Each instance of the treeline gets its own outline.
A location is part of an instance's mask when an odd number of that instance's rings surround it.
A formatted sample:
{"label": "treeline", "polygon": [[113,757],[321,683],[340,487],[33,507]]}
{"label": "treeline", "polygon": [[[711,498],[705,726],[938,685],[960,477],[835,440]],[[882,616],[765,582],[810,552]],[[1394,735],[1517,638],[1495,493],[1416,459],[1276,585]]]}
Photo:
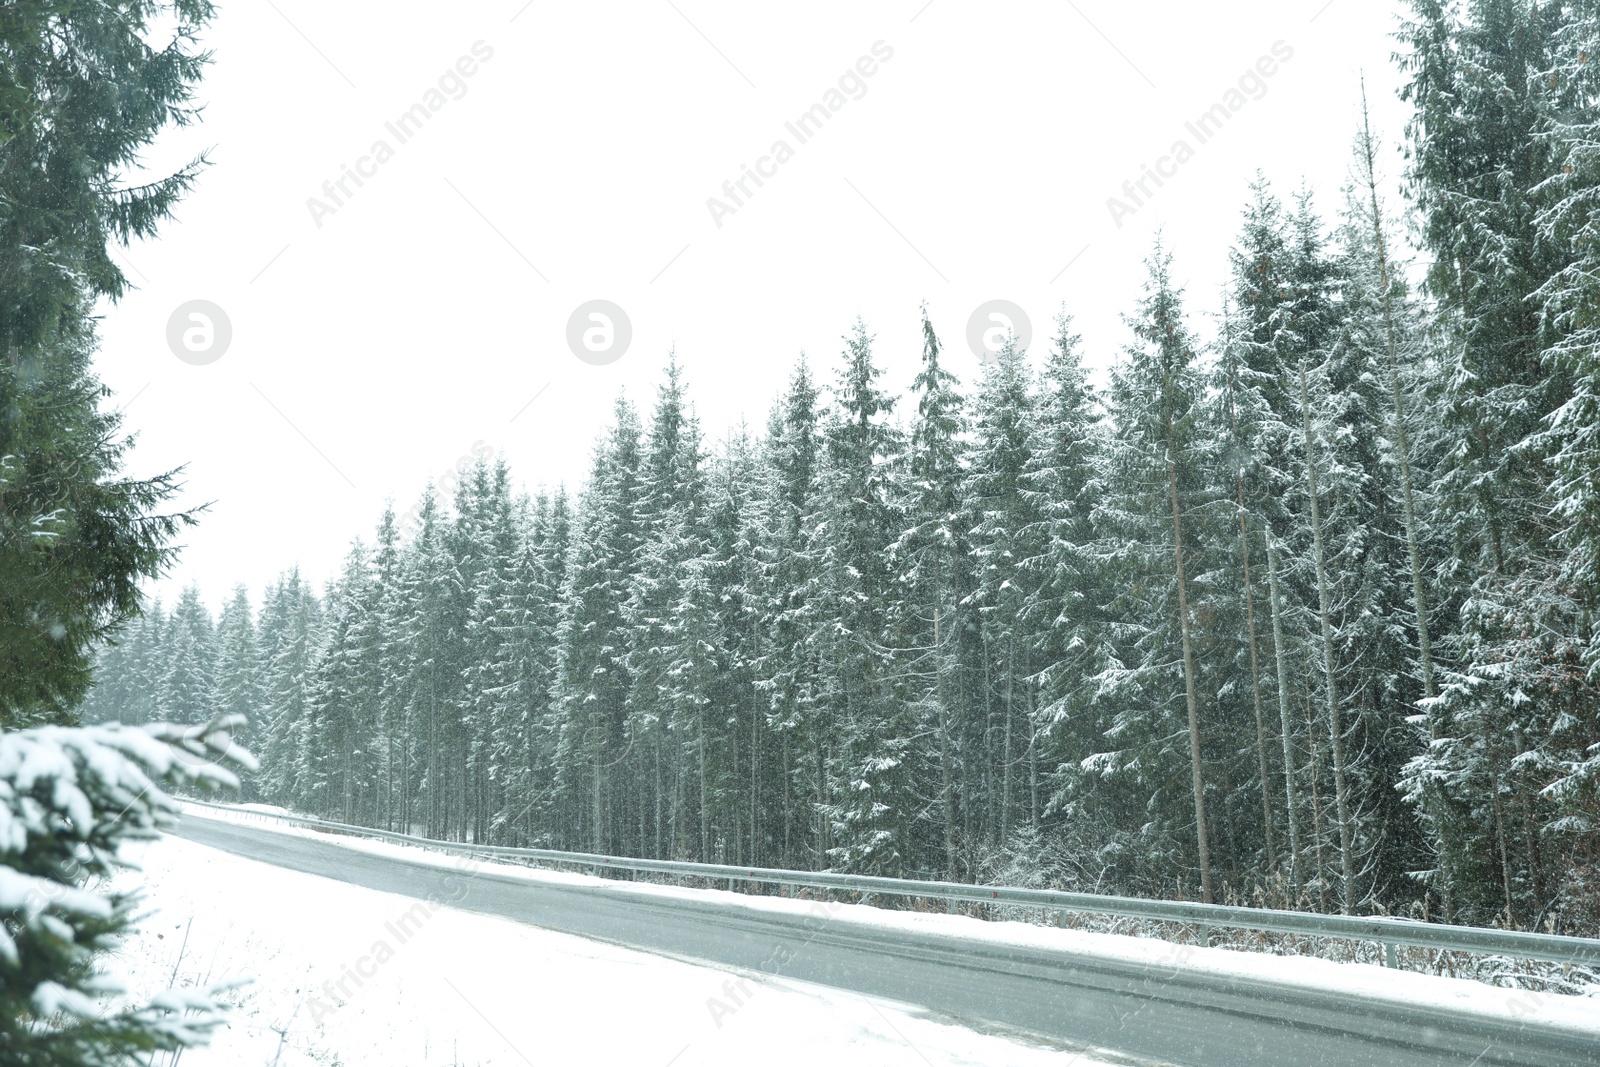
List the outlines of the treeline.
{"label": "treeline", "polygon": [[1230,254],[1232,287],[1217,309],[1188,309],[1159,244],[1105,389],[1092,387],[1068,318],[1038,354],[1004,351],[964,393],[925,314],[921,370],[904,395],[883,385],[867,329],[858,322],[824,388],[802,360],[762,428],[706,440],[674,361],[646,413],[619,399],[582,492],[519,493],[503,464],[479,462],[447,503],[430,490],[405,531],[391,513],[320,593],[289,571],[255,611],[241,588],[213,624],[196,590],[138,622],[104,653],[88,716],[198,720],[237,710],[258,724],[249,742],[264,759],[252,796],[341,819],[459,839],[645,855],[1230,899],[1594,932],[1600,920],[1600,702],[1595,614],[1600,542],[1600,365],[1596,343],[1600,134],[1595,107],[1597,5],[1485,3],[1422,4],[1408,28],[1410,215],[1431,262],[1424,291],[1410,292],[1381,199],[1371,132],[1359,131],[1352,178],[1330,222],[1303,191],[1286,204],[1258,179]]}

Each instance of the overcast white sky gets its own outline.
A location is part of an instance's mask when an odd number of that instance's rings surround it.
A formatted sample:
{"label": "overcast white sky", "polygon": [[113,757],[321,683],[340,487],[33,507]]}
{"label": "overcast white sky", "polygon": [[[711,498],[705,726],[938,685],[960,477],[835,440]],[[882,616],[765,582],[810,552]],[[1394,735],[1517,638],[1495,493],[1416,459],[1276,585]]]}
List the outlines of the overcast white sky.
{"label": "overcast white sky", "polygon": [[[1363,70],[1395,187],[1405,109],[1395,96],[1396,0],[1292,0],[975,3],[951,0],[763,5],[694,0],[319,3],[307,0],[225,2],[206,42],[216,56],[202,89],[204,122],[164,139],[149,158],[160,169],[210,147],[214,164],[156,241],[131,247],[121,259],[137,289],[106,312],[99,368],[139,439],[132,465],[140,473],[188,464],[184,503],[213,502],[160,594],[197,580],[215,606],[237,580],[253,592],[293,563],[320,585],[392,498],[399,512],[476,445],[505,453],[521,482],[579,484],[618,389],[647,404],[674,345],[709,436],[745,419],[758,426],[802,349],[829,381],[842,334],[862,315],[895,389],[910,382],[920,353],[918,306],[925,299],[959,374],[970,383],[979,365],[963,342],[968,317],[984,300],[1009,299],[1031,315],[1039,351],[1060,304],[1074,314],[1095,366],[1114,358],[1156,228],[1164,227],[1199,330],[1216,307],[1248,182],[1258,167],[1287,195],[1304,177],[1331,214],[1348,170]],[[568,316],[591,298],[622,306],[634,327],[627,353],[604,367],[580,361],[566,346]],[[228,350],[206,366],[177,359],[165,338],[173,311],[192,299],[219,305],[233,326]],[[1135,214],[1115,226],[1106,201],[1183,138],[1195,151]],[[1184,126],[1224,98],[1277,42],[1293,56],[1252,84],[1221,132],[1202,144]],[[706,203],[781,140],[794,152],[718,226]],[[875,47],[893,54],[844,87],[842,107],[803,145],[785,126],[826,96]],[[307,201],[358,164],[371,175],[317,218]],[[437,108],[404,144],[386,127],[419,103]],[[393,158],[364,163],[381,139]]]}

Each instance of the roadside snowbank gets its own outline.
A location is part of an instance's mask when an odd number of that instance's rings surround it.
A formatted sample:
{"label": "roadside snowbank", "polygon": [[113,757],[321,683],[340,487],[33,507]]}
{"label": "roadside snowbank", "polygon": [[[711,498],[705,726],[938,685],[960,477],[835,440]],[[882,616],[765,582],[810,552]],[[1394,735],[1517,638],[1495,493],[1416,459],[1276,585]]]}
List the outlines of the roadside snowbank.
{"label": "roadside snowbank", "polygon": [[[1600,995],[1578,997],[1491,986],[1478,981],[1437,976],[1364,964],[1173,944],[1152,939],[1061,929],[1014,921],[985,921],[963,916],[885,910],[868,906],[839,904],[829,908],[829,921],[943,933],[994,943],[1071,952],[1096,957],[1277,982],[1348,995],[1467,1011],[1479,1015],[1540,1022],[1594,1032],[1600,1041]],[[570,884],[601,887],[613,893],[711,899],[756,910],[811,915],[816,903],[788,898],[602,879],[575,873],[537,869],[476,859],[475,868],[494,875],[547,884]],[[417,847],[312,831],[256,815],[185,805],[185,815],[244,822],[271,832],[314,839],[321,846],[334,846],[451,870],[460,870],[461,857]]]}
{"label": "roadside snowbank", "polygon": [[784,979],[749,977],[456,910],[275,867],[171,837],[133,847],[128,856],[142,867],[150,914],[113,964],[133,989],[142,993],[250,977],[254,983],[228,996],[238,1007],[232,1025],[216,1033],[211,1048],[184,1053],[182,1067],[245,1064],[286,1066],[425,1067],[566,1063],[669,1065],[827,1064],[831,1067],[1003,1064],[1025,1067],[1094,1067],[1104,1061],[984,1034],[927,1017],[908,1006]]}

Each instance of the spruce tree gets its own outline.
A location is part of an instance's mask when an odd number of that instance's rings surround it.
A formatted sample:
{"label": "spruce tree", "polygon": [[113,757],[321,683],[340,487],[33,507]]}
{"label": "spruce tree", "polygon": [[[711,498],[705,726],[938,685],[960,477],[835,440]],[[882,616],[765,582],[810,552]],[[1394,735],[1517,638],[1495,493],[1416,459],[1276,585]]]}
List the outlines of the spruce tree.
{"label": "spruce tree", "polygon": [[246,586],[236,585],[219,618],[216,633],[214,687],[215,712],[222,715],[237,716],[252,724],[258,721],[261,709],[260,654],[254,613]]}
{"label": "spruce tree", "polygon": [[194,181],[203,159],[164,176],[135,175],[142,152],[165,127],[193,122],[192,96],[208,57],[194,43],[214,11],[205,1],[114,0],[90,5],[56,2],[8,4],[0,17],[0,273],[0,524],[0,727],[70,720],[89,683],[94,648],[141,607],[140,583],[161,574],[173,559],[173,539],[195,514],[160,512],[178,485],[175,471],[142,480],[120,473],[131,439],[119,435],[120,414],[102,406],[107,394],[89,364],[97,342],[93,318],[97,299],[121,297],[127,282],[110,255],[110,243],[152,236]]}
{"label": "spruce tree", "polygon": [[909,859],[906,820],[910,813],[892,806],[906,791],[908,722],[895,700],[891,654],[883,643],[894,584],[888,550],[900,529],[888,469],[901,453],[901,436],[888,421],[895,399],[877,384],[882,372],[872,357],[872,337],[859,319],[846,341],[833,390],[833,405],[822,431],[821,506],[807,550],[816,573],[816,605],[831,628],[819,643],[817,703],[825,747],[816,790],[825,819],[822,849],[838,868],[866,873],[900,873]]}
{"label": "spruce tree", "polygon": [[[639,841],[658,854],[663,849],[704,859],[713,854],[713,774],[717,731],[712,705],[712,593],[706,582],[706,489],[698,427],[686,404],[680,369],[670,356],[666,381],[660,387],[644,447],[639,523],[644,536],[635,573],[625,587],[624,619],[628,628],[627,668],[633,683],[627,699],[626,734],[639,781],[656,782],[648,809],[640,796],[634,823]],[[670,805],[662,806],[663,782],[673,782]]]}
{"label": "spruce tree", "polygon": [[[1550,83],[1555,86],[1556,115],[1548,129],[1556,168],[1540,190],[1548,206],[1538,220],[1542,239],[1560,249],[1568,261],[1539,291],[1554,336],[1544,356],[1571,381],[1570,396],[1546,418],[1535,447],[1549,457],[1552,479],[1549,495],[1561,559],[1538,591],[1547,614],[1542,639],[1526,642],[1516,661],[1530,666],[1528,688],[1544,692],[1555,713],[1545,730],[1528,732],[1531,749],[1523,764],[1537,770],[1532,789],[1523,791],[1519,804],[1531,806],[1530,791],[1549,807],[1529,845],[1548,838],[1550,848],[1564,850],[1567,858],[1546,861],[1580,870],[1600,861],[1600,823],[1591,814],[1600,807],[1600,722],[1592,712],[1600,701],[1600,490],[1593,473],[1600,468],[1600,322],[1596,267],[1600,254],[1600,121],[1593,104],[1600,65],[1593,62],[1596,37],[1600,32],[1600,8],[1588,1],[1571,5],[1570,18],[1556,37]],[[1581,891],[1561,891],[1556,908],[1578,910]],[[1534,902],[1538,904],[1554,896],[1548,888]],[[1550,616],[1566,624],[1549,626]]]}
{"label": "spruce tree", "polygon": [[1542,909],[1543,864],[1538,851],[1544,740],[1565,715],[1564,701],[1585,696],[1569,690],[1553,701],[1530,702],[1526,695],[1547,664],[1574,651],[1525,639],[1528,633],[1569,634],[1583,627],[1583,610],[1561,585],[1552,513],[1551,438],[1542,432],[1575,394],[1570,362],[1550,354],[1555,337],[1539,294],[1567,269],[1576,248],[1544,236],[1539,220],[1557,194],[1562,168],[1548,118],[1564,92],[1557,67],[1560,29],[1570,17],[1564,5],[1523,5],[1510,0],[1476,0],[1460,9],[1418,0],[1415,18],[1403,32],[1410,51],[1403,59],[1411,79],[1404,93],[1415,109],[1409,128],[1410,186],[1430,262],[1426,289],[1438,307],[1435,329],[1443,350],[1437,404],[1423,448],[1437,453],[1438,516],[1452,546],[1440,582],[1457,621],[1438,648],[1451,669],[1436,672],[1439,696],[1432,709],[1434,741],[1408,774],[1408,793],[1422,808],[1434,834],[1438,862],[1431,876],[1449,915],[1501,916],[1514,923]]}
{"label": "spruce tree", "polygon": [[[1117,853],[1121,828],[1117,802],[1100,790],[1100,776],[1085,770],[1085,761],[1105,750],[1108,704],[1096,700],[1097,680],[1113,661],[1112,619],[1106,611],[1111,601],[1100,511],[1106,486],[1106,436],[1098,397],[1088,378],[1079,338],[1064,310],[1059,315],[1040,377],[1028,434],[1027,459],[1018,490],[1018,514],[1032,524],[1018,535],[1023,556],[1018,564],[1028,598],[1019,621],[1028,633],[1038,665],[1039,715],[1047,736],[1047,809],[1060,815],[1059,827],[1081,848],[1079,868],[1095,876],[1101,857]],[[1001,360],[1001,386],[1011,378]]]}
{"label": "spruce tree", "polygon": [[580,500],[574,522],[572,555],[568,565],[557,634],[556,706],[560,722],[557,755],[557,783],[567,814],[562,835],[567,847],[582,847],[602,852],[615,842],[619,761],[627,754],[626,711],[631,679],[626,667],[627,627],[623,612],[632,573],[638,565],[643,536],[639,512],[641,497],[641,428],[633,405],[619,397],[611,430],[595,451],[589,483]]}
{"label": "spruce tree", "polygon": [[961,602],[971,586],[968,562],[971,554],[970,523],[961,495],[966,475],[962,441],[966,423],[957,378],[943,365],[941,346],[924,306],[922,314],[922,365],[910,388],[918,406],[898,476],[900,534],[892,548],[898,583],[895,598],[899,617],[892,621],[899,679],[895,705],[910,710],[892,729],[909,736],[938,738],[935,758],[908,742],[893,786],[879,787],[880,795],[894,788],[902,794],[891,802],[896,808],[938,813],[904,829],[909,860],[919,865],[923,855],[942,854],[941,867],[947,877],[955,877],[959,722],[963,710],[956,702],[952,675],[964,618]]}
{"label": "spruce tree", "polygon": [[[1123,708],[1110,732],[1112,742],[1120,746],[1113,767],[1126,773],[1138,768],[1178,769],[1168,739],[1186,736],[1191,799],[1189,807],[1202,900],[1214,899],[1199,700],[1200,683],[1189,597],[1195,543],[1184,522],[1206,493],[1204,465],[1199,462],[1196,404],[1200,387],[1196,366],[1196,344],[1184,322],[1181,295],[1171,277],[1171,256],[1159,242],[1147,263],[1148,275],[1137,311],[1127,319],[1135,337],[1112,372],[1108,401],[1115,434],[1110,457],[1115,485],[1106,503],[1107,521],[1123,541],[1116,550],[1128,584],[1119,599],[1130,638],[1120,669],[1109,672],[1108,681]],[[1146,831],[1168,837],[1176,828],[1175,805],[1163,796],[1170,787],[1159,773],[1145,786],[1159,795],[1150,802],[1166,816]],[[1169,849],[1175,841],[1150,841],[1151,848]],[[1174,702],[1182,694],[1182,714]]]}
{"label": "spruce tree", "polygon": [[199,725],[216,716],[214,664],[216,654],[214,625],[208,610],[201,600],[198,586],[190,585],[185,588],[165,627],[164,650],[165,666],[157,683],[156,696],[156,715],[159,720],[187,725]]}
{"label": "spruce tree", "polygon": [[781,806],[780,854],[785,864],[818,863],[821,838],[820,816],[826,793],[827,724],[818,701],[820,666],[824,643],[817,562],[810,533],[820,508],[819,486],[821,450],[819,394],[803,356],[792,373],[785,394],[774,407],[763,449],[763,475],[760,506],[761,540],[757,546],[759,617],[766,639],[765,652],[753,666],[760,676],[756,686],[765,694],[769,727],[779,747],[782,787],[774,799]]}

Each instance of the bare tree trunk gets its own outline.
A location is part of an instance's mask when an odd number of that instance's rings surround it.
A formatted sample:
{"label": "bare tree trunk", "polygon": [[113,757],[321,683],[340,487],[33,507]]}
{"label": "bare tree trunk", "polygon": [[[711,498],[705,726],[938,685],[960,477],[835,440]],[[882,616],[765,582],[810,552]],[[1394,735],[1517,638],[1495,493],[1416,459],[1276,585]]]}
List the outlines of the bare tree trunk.
{"label": "bare tree trunk", "polygon": [[1269,591],[1284,764],[1290,854],[1289,867],[1289,881],[1292,894],[1298,894],[1300,874],[1299,867],[1300,843],[1295,781],[1295,765],[1290,718],[1286,656],[1277,578],[1276,551],[1271,530],[1268,526],[1264,530],[1268,556]]}
{"label": "bare tree trunk", "polygon": [[348,823],[352,822],[353,752],[352,724],[346,722],[341,741],[341,770],[342,784],[340,801],[341,821]]}
{"label": "bare tree trunk", "polygon": [[823,742],[819,739],[816,754],[816,789],[817,823],[818,827],[817,840],[817,860],[824,863],[828,851],[830,840],[829,828],[823,808],[827,801],[826,778],[826,751]]}
{"label": "bare tree trunk", "polygon": [[[733,857],[728,857],[719,850],[718,862],[728,862],[742,866],[747,862],[742,858],[743,846],[743,835],[740,816],[741,809],[738,803],[729,805],[732,827],[722,828],[719,823],[720,834],[716,835],[719,842],[731,839],[734,847]],[[740,776],[740,760],[739,731],[730,729],[729,738],[732,747],[730,766],[732,780],[737,781]]]}
{"label": "bare tree trunk", "polygon": [[1333,655],[1333,642],[1331,622],[1331,601],[1325,569],[1317,478],[1316,446],[1310,411],[1305,358],[1300,359],[1299,373],[1303,426],[1305,439],[1307,482],[1313,538],[1313,559],[1318,590],[1319,612],[1329,729],[1339,829],[1341,870],[1343,882],[1342,911],[1349,913],[1356,902],[1352,831],[1350,825],[1347,781],[1344,761],[1339,692]]}
{"label": "bare tree trunk", "polygon": [[1527,853],[1530,887],[1534,896],[1534,906],[1533,917],[1536,924],[1546,905],[1545,889],[1539,840],[1528,791],[1525,787],[1517,790],[1525,849]]}
{"label": "bare tree trunk", "polygon": [[1500,782],[1497,778],[1493,784],[1492,795],[1496,837],[1499,854],[1504,898],[1504,911],[1506,927],[1510,929],[1514,928],[1512,881],[1508,846],[1504,822],[1503,806],[1500,797]]}
{"label": "bare tree trunk", "polygon": [[1040,824],[1039,772],[1038,746],[1039,730],[1035,688],[1030,684],[1028,693],[1029,747],[1028,745],[1030,781],[1030,827],[1036,831]]}
{"label": "bare tree trunk", "polygon": [[706,718],[703,706],[699,713],[698,732],[698,743],[700,826],[700,843],[699,854],[701,862],[710,862],[710,848],[708,794],[708,776],[706,746]]}
{"label": "bare tree trunk", "polygon": [[[1276,869],[1275,836],[1261,694],[1257,631],[1254,614],[1246,504],[1242,462],[1236,469],[1236,488],[1242,561],[1254,714],[1256,727],[1258,764],[1263,812],[1263,833],[1268,870]],[[1237,417],[1233,397],[1232,369],[1230,363],[1229,394],[1229,407],[1230,424],[1236,447],[1239,443]]]}
{"label": "bare tree trunk", "polygon": [[[1511,786],[1518,803],[1518,813],[1522,828],[1527,859],[1529,883],[1534,902],[1533,919],[1536,924],[1546,904],[1541,854],[1530,793],[1525,782],[1520,783],[1513,779]],[[1522,732],[1519,726],[1513,733],[1514,750],[1519,753],[1525,750]],[[1586,627],[1581,632],[1589,632]]]}
{"label": "bare tree trunk", "polygon": [[1313,825],[1316,866],[1316,880],[1318,888],[1319,910],[1327,912],[1327,887],[1326,866],[1323,848],[1322,812],[1319,788],[1320,771],[1318,755],[1318,747],[1315,730],[1315,717],[1308,693],[1305,707],[1308,729],[1308,742],[1310,751]]}
{"label": "bare tree trunk", "polygon": [[998,810],[998,798],[1000,794],[995,777],[995,735],[996,731],[992,680],[991,676],[992,652],[988,638],[985,633],[981,638],[982,642],[983,684],[982,688],[985,718],[984,741],[983,778],[985,805],[983,835],[992,843],[998,840],[1000,821]]}
{"label": "bare tree trunk", "polygon": [[445,836],[442,821],[439,754],[439,738],[437,708],[433,693],[433,682],[430,671],[429,730],[428,776],[427,780],[428,792],[428,816],[429,836],[441,838]]}
{"label": "bare tree trunk", "polygon": [[382,812],[379,823],[384,829],[393,831],[393,798],[394,786],[393,775],[394,753],[394,739],[385,729],[384,738],[384,777],[381,802]]}
{"label": "bare tree trunk", "polygon": [[949,722],[948,707],[946,702],[941,624],[942,620],[942,604],[936,611],[934,621],[934,642],[936,659],[937,697],[939,704],[940,728],[939,742],[940,746],[941,804],[944,826],[944,839],[947,880],[956,881],[956,851],[954,829],[956,814],[953,803],[953,792],[950,768]]}
{"label": "bare tree trunk", "polygon": [[[762,716],[759,691],[752,685],[750,710],[751,718],[750,755],[751,781],[749,813],[750,819],[750,840],[749,861],[750,865],[759,865],[763,857],[759,852],[759,826],[758,822],[760,790],[759,777],[759,732]],[[756,645],[752,635],[751,649],[756,652]]]}
{"label": "bare tree trunk", "polygon": [[748,811],[750,831],[749,846],[749,864],[759,865],[758,846],[759,833],[758,826],[759,804],[759,727],[760,713],[754,690],[752,690],[750,750],[750,802]]}
{"label": "bare tree trunk", "polygon": [[683,743],[675,740],[669,750],[671,761],[669,769],[673,788],[672,805],[668,821],[668,836],[669,848],[676,858],[689,854],[685,792],[685,784]]}
{"label": "bare tree trunk", "polygon": [[1008,658],[1005,701],[1003,776],[1002,802],[1000,815],[999,840],[1003,844],[1010,839],[1012,808],[1012,792],[1014,768],[1013,739],[1014,709],[1013,700],[1014,668],[1014,635],[1007,640]]}
{"label": "bare tree trunk", "polygon": [[649,846],[650,812],[647,806],[647,798],[653,803],[656,795],[645,787],[649,758],[646,747],[641,745],[636,748],[635,760],[637,764],[637,771],[634,781],[638,789],[637,813],[638,825],[637,852],[632,854],[642,856],[648,853]]}
{"label": "bare tree trunk", "polygon": [[781,769],[783,776],[783,865],[791,865],[795,863],[792,842],[792,819],[793,803],[789,747],[790,729],[783,729],[781,736]]}
{"label": "bare tree trunk", "polygon": [[1206,816],[1195,676],[1196,671],[1192,647],[1184,565],[1181,516],[1177,486],[1177,463],[1173,448],[1170,411],[1166,416],[1166,441],[1169,489],[1175,552],[1175,566],[1183,659],[1198,851],[1203,898],[1208,904],[1214,901],[1211,872],[1208,830]]}
{"label": "bare tree trunk", "polygon": [[1262,705],[1258,651],[1258,642],[1253,603],[1253,593],[1241,478],[1240,483],[1240,531],[1243,562],[1254,716],[1257,736],[1257,751],[1263,813],[1263,828],[1266,857],[1269,870],[1277,867],[1274,820],[1272,809],[1266,738]]}
{"label": "bare tree trunk", "polygon": [[[1375,175],[1375,147],[1371,132],[1363,86],[1363,127],[1361,147],[1380,277],[1397,450],[1402,482],[1403,510],[1412,585],[1420,667],[1425,696],[1430,699],[1436,695],[1426,601],[1420,555],[1409,445],[1398,357],[1386,245]],[[1432,739],[1437,740],[1440,732],[1431,709],[1427,715]]]}
{"label": "bare tree trunk", "polygon": [[600,750],[597,748],[593,762],[592,807],[592,848],[597,854],[605,851],[602,839],[602,767]]}
{"label": "bare tree trunk", "polygon": [[408,727],[402,734],[401,745],[400,789],[401,795],[399,808],[400,820],[400,831],[407,834],[412,833],[411,814],[410,751],[410,735]]}

